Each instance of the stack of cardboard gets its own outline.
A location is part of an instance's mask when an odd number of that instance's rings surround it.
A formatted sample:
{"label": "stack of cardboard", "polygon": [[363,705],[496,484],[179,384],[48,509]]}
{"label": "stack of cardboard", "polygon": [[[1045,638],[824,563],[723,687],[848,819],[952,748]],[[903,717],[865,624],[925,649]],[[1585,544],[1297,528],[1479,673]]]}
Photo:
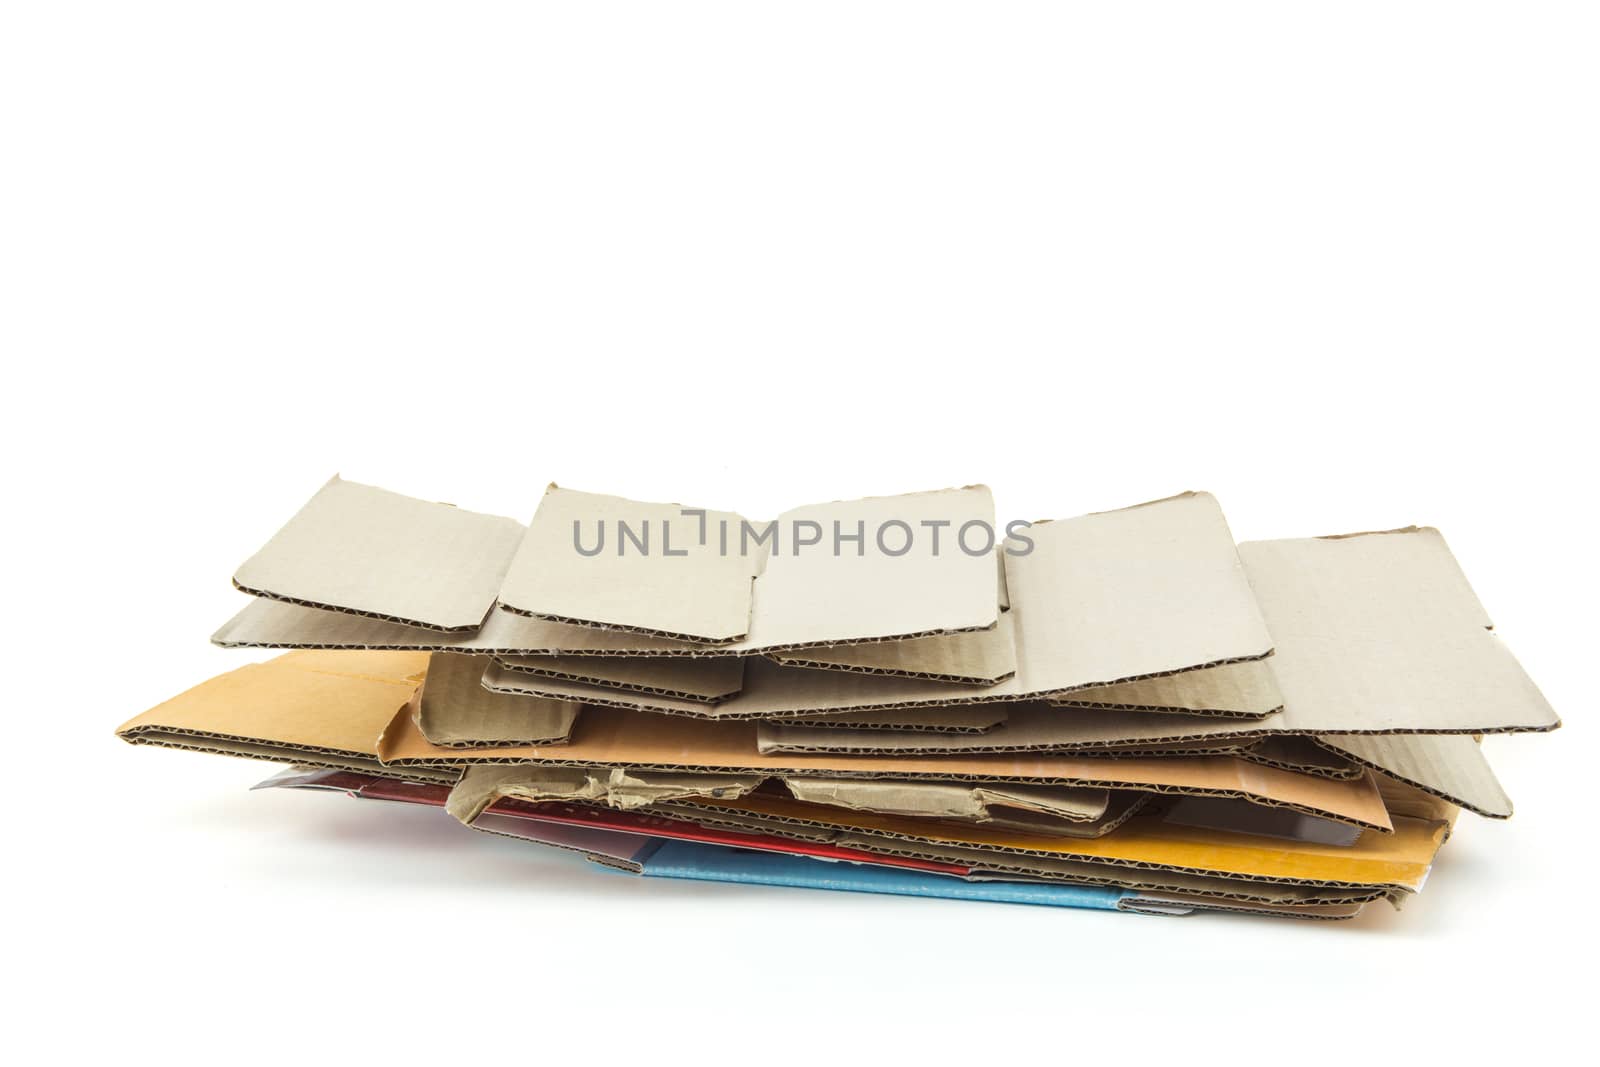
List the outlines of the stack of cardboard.
{"label": "stack of cardboard", "polygon": [[233,576],[251,602],[212,637],[223,647],[297,650],[214,678],[123,725],[125,740],[293,763],[267,784],[438,806],[471,828],[579,851],[603,867],[652,875],[1176,913],[1214,909],[1335,920],[1418,891],[1461,808],[1496,819],[1512,807],[1481,752],[1481,734],[1555,729],[1560,721],[1498,637],[1439,533],[1431,528],[1236,544],[1215,499],[1201,492],[1072,519],[997,528],[989,490],[977,487],[802,507],[767,525],[736,515],[549,488],[529,526],[334,479]]}

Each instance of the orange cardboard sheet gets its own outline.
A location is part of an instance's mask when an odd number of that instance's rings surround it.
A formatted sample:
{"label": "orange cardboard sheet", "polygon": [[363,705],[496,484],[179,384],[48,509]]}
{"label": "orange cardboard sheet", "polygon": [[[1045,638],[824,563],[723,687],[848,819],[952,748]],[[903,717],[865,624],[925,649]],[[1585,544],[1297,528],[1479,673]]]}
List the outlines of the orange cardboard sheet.
{"label": "orange cardboard sheet", "polygon": [[[377,758],[377,738],[414,693],[427,668],[427,655],[408,652],[336,652],[300,651],[236,669],[202,683],[121,725],[116,733],[129,743],[158,745],[269,760],[385,772]],[[424,775],[431,778],[454,779],[454,773]]]}
{"label": "orange cardboard sheet", "polygon": [[1387,832],[1393,828],[1376,787],[1369,777],[1344,781],[1309,777],[1228,757],[1099,759],[1052,755],[1004,754],[912,758],[831,754],[787,754],[764,756],[757,749],[756,724],[656,715],[611,708],[585,707],[566,745],[459,750],[433,745],[418,730],[408,710],[396,715],[377,747],[381,761],[395,767],[459,767],[485,763],[531,763],[604,766],[661,771],[693,771],[975,781],[1037,782],[1193,795],[1237,797],[1270,806],[1279,806]]}

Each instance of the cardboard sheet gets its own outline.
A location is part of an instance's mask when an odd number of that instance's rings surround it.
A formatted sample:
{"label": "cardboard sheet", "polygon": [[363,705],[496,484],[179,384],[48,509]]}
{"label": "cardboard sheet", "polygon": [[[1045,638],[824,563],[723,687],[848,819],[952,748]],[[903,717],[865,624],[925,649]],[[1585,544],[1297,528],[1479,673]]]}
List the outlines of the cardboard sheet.
{"label": "cardboard sheet", "polygon": [[[984,616],[1009,632],[1017,663],[1017,674],[993,686],[975,686],[932,680],[783,667],[760,657],[747,662],[744,691],[715,709],[717,716],[752,718],[1047,698],[1128,681],[1264,658],[1273,647],[1243,576],[1227,526],[1212,496],[1192,493],[1115,512],[1035,525],[1027,530],[1033,549],[1006,559],[1009,611],[998,612],[990,577]],[[410,647],[496,653],[575,651],[572,631],[587,630],[585,654],[661,655],[695,653],[692,645],[493,612],[479,633],[455,642],[373,620],[331,620],[288,605],[254,605],[243,611],[213,637],[220,644],[237,646]],[[1258,678],[1255,688],[1240,691],[1238,704],[1196,710],[1259,717],[1266,700]],[[755,627],[747,640],[715,650],[724,653],[780,650]],[[630,705],[650,710],[691,713],[668,698],[645,697]],[[584,694],[522,687],[515,692],[561,699],[585,699]],[[757,621],[764,588],[771,589],[777,569],[770,567],[756,583]],[[852,601],[833,599],[830,611]]]}
{"label": "cardboard sheet", "polygon": [[1273,839],[1269,840],[1139,818],[1131,819],[1115,833],[1093,839],[1051,838],[987,828],[980,824],[963,825],[847,811],[762,795],[753,795],[733,800],[696,799],[689,807],[744,812],[864,834],[1016,854],[1094,859],[1111,864],[1155,867],[1197,874],[1224,874],[1283,882],[1329,885],[1371,886],[1413,891],[1420,887],[1447,832],[1443,824],[1397,818],[1392,834],[1366,833],[1350,847]]}
{"label": "cardboard sheet", "polygon": [[826,842],[897,861],[916,860],[964,865],[967,878],[1063,880],[1078,884],[1114,886],[1142,892],[1200,894],[1236,903],[1287,907],[1358,904],[1382,898],[1395,890],[1385,887],[1349,887],[1277,882],[1265,879],[1230,875],[1199,875],[1160,869],[1107,863],[1090,858],[1021,855],[877,835],[834,830],[739,813],[667,804],[661,809],[688,820],[701,820],[701,825],[764,833],[779,837],[792,833],[796,839],[814,843]]}
{"label": "cardboard sheet", "polygon": [[517,521],[422,501],[334,477],[261,549],[238,569],[233,580],[236,587],[253,595],[443,631],[475,631],[493,606],[501,580],[524,533]]}
{"label": "cardboard sheet", "polygon": [[923,679],[988,686],[1012,677],[1016,671],[1016,657],[1011,628],[998,626],[986,630],[893,641],[822,646],[788,652],[771,653],[770,658],[779,665]]}
{"label": "cardboard sheet", "polygon": [[[647,504],[550,487],[500,593],[505,610],[562,622],[633,631],[672,639],[741,646],[752,651],[898,638],[990,628],[998,615],[991,555],[969,556],[948,542],[936,551],[930,537],[914,538],[904,555],[891,556],[867,544],[884,522],[900,522],[922,533],[922,522],[946,522],[954,530],[973,520],[994,526],[993,500],[986,487],[976,487],[815,505],[785,513],[776,522],[777,551],[743,537],[746,520],[729,512],[707,512],[703,531],[699,515],[685,516],[679,504]],[[642,551],[632,542],[616,542],[615,549],[587,557],[574,546],[574,528],[598,531],[603,520],[615,537],[619,522],[670,537],[675,555]],[[847,536],[864,530],[860,554],[832,551],[835,526]],[[815,525],[821,544],[802,545],[791,533]],[[756,533],[767,524],[748,523]]]}
{"label": "cardboard sheet", "polygon": [[[397,773],[377,760],[378,738],[414,692],[426,666],[426,655],[393,652],[328,654],[308,651],[287,654],[269,662],[242,667],[202,683],[121,725],[116,734],[129,742],[313,766],[357,770],[391,776]],[[459,773],[450,769],[412,768],[402,776],[453,780]]]}
{"label": "cardboard sheet", "polygon": [[[511,612],[581,625],[592,625],[698,642],[727,643],[746,636],[750,625],[752,580],[767,564],[764,551],[750,555],[720,551],[716,539],[701,540],[699,519],[684,516],[682,504],[637,502],[618,497],[570,490],[551,485],[543,496],[499,593],[502,608]],[[731,521],[737,530],[739,515],[712,511],[705,515],[713,530],[720,521]]]}
{"label": "cardboard sheet", "polygon": [[1299,733],[1474,733],[1553,729],[1560,724],[1553,710],[1500,639],[1437,529],[1410,529],[1336,537],[1244,543],[1239,550],[1264,615],[1278,645],[1270,665],[1284,697],[1283,729]]}
{"label": "cardboard sheet", "polygon": [[491,693],[480,685],[486,658],[436,652],[431,658],[419,697],[418,728],[431,743],[449,747],[518,744],[553,744],[566,742],[580,708],[576,703]]}
{"label": "cardboard sheet", "polygon": [[1008,704],[1006,722],[980,734],[855,730],[797,727],[776,721],[758,723],[758,749],[765,754],[785,752],[840,752],[884,755],[1001,752],[1067,752],[1126,746],[1146,746],[1206,739],[1255,739],[1265,737],[1274,717],[1262,720],[1090,709],[1065,710],[1038,703]]}
{"label": "cardboard sheet", "polygon": [[693,659],[653,657],[534,656],[503,656],[496,659],[505,669],[534,676],[638,693],[647,693],[700,703],[717,703],[737,693],[743,684],[743,660],[735,657],[706,657]]}
{"label": "cardboard sheet", "polygon": [[1311,778],[1227,758],[1085,759],[1056,755],[1037,756],[989,754],[911,758],[830,754],[765,756],[756,751],[754,724],[654,715],[587,706],[565,746],[523,746],[498,749],[453,750],[430,744],[414,726],[408,708],[397,715],[378,746],[383,762],[398,767],[453,767],[487,763],[616,766],[642,771],[717,772],[995,782],[1019,782],[1202,795],[1237,796],[1264,804],[1288,807],[1386,831],[1392,828],[1375,786],[1369,780],[1341,781]]}
{"label": "cardboard sheet", "polygon": [[1059,706],[1077,708],[1201,714],[1262,718],[1282,709],[1283,699],[1271,668],[1273,656],[1265,659],[1224,664],[1214,667],[1073,692],[1051,701]]}
{"label": "cardboard sheet", "polygon": [[1478,742],[1470,735],[1424,735],[1420,734],[1352,735],[1325,735],[1317,740],[1335,755],[1380,772],[1478,814],[1493,818],[1509,818],[1513,811],[1513,804],[1494,774]]}

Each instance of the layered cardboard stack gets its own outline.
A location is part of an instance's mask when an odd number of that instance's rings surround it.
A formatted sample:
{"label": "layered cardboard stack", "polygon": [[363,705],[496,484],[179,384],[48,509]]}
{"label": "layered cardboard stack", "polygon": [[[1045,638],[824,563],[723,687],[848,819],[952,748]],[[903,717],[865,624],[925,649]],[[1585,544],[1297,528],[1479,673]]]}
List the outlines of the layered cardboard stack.
{"label": "layered cardboard stack", "polygon": [[768,524],[725,513],[549,488],[529,526],[333,479],[233,577],[251,602],[212,637],[227,648],[296,650],[212,679],[123,725],[125,740],[293,763],[267,784],[438,806],[471,828],[580,852],[604,868],[647,875],[1094,907],[1167,914],[1217,910],[1342,920],[1382,897],[1397,905],[1421,886],[1460,809],[1504,819],[1512,809],[1478,744],[1481,734],[1552,730],[1560,721],[1498,637],[1438,531],[1429,528],[1236,544],[1214,498],[1197,492],[1110,512],[997,529],[989,490],[976,487],[801,507]]}

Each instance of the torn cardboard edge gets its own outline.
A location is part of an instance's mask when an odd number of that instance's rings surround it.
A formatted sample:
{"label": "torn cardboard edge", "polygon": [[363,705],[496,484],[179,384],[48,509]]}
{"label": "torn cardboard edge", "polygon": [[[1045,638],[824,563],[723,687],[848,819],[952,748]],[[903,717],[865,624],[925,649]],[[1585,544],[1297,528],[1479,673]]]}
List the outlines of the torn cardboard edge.
{"label": "torn cardboard edge", "polygon": [[[1142,892],[1201,895],[1235,903],[1311,907],[1369,902],[1385,895],[1385,890],[1296,886],[1220,876],[1199,876],[1113,867],[1091,861],[1015,858],[931,845],[905,847],[895,842],[866,839],[857,861],[878,864],[906,865],[913,869],[934,870],[975,881],[1022,879],[1124,887]],[[739,818],[714,812],[706,825],[675,815],[660,816],[652,812],[610,812],[591,810],[582,805],[510,803],[501,814],[481,814],[474,829],[530,840],[525,834],[506,827],[533,822],[565,819],[586,826],[604,825],[645,839],[652,835],[679,834],[681,839],[706,842],[715,820],[729,823],[727,832],[745,836],[719,839],[720,843],[743,848],[774,848],[790,854],[823,855],[816,846],[825,845],[820,836],[760,835],[738,826]],[[337,787],[358,796],[444,807],[448,793],[443,787],[371,779],[367,784],[345,782]],[[603,861],[629,868],[631,850],[615,850]],[[840,849],[828,854],[832,858],[846,858]],[[827,834],[847,841],[849,835]],[[922,857],[900,854],[905,852],[920,852]],[[272,784],[301,785],[293,781],[277,783]]]}
{"label": "torn cardboard edge", "polygon": [[620,766],[646,772],[764,774],[992,782],[1017,782],[1200,795],[1231,796],[1346,821],[1386,833],[1393,829],[1376,787],[1367,779],[1344,781],[1314,778],[1224,758],[1092,759],[1064,756],[990,755],[922,758],[813,755],[764,756],[756,751],[754,725],[635,713],[589,706],[582,714],[567,745],[453,751],[429,744],[403,709],[379,742],[380,759],[391,766],[468,766],[476,764],[527,764]]}

